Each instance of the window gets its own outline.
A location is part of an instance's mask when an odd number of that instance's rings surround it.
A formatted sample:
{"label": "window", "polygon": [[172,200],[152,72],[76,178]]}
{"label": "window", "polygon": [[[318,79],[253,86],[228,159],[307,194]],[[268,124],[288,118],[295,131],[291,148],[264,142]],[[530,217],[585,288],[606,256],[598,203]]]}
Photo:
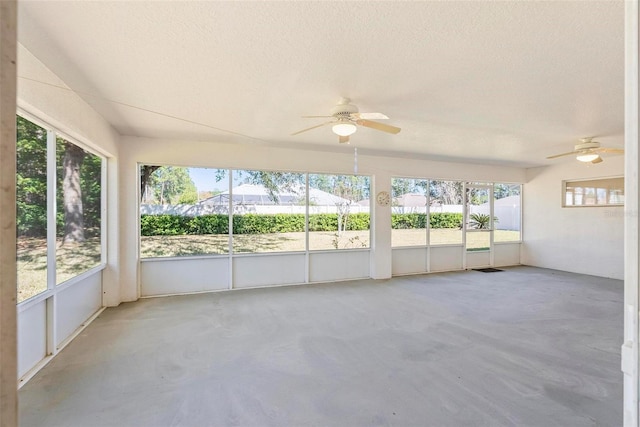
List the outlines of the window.
{"label": "window", "polygon": [[140,209],[140,244],[141,258],[229,253],[229,188],[228,181],[229,171],[224,169],[195,168],[149,165],[140,165],[141,200]]}
{"label": "window", "polygon": [[[47,130],[25,118],[17,115],[17,174],[16,178],[17,236],[18,303],[47,291],[55,291],[55,286],[101,265],[103,261],[102,246],[102,214],[104,209],[103,190],[105,159],[86,150],[75,143],[57,136],[54,130]],[[55,259],[55,265],[48,264],[48,259]]]}
{"label": "window", "polygon": [[17,290],[18,302],[21,302],[47,290],[47,131],[43,128],[22,117],[17,116],[17,173],[16,177],[17,215]]}
{"label": "window", "polygon": [[368,176],[311,174],[307,177],[309,181],[309,250],[317,250],[367,248],[370,246],[370,223],[369,219],[370,201],[370,181]]}
{"label": "window", "polygon": [[430,245],[435,245],[462,244],[463,201],[462,182],[456,181],[435,181],[429,181],[429,223],[430,225],[429,238]]}
{"label": "window", "polygon": [[428,181],[423,179],[392,178],[392,232],[391,236],[392,242],[392,247],[425,246],[427,243],[427,231]]}
{"label": "window", "polygon": [[624,177],[616,177],[614,178],[605,178],[585,180],[579,180],[563,181],[563,192],[564,194],[563,207],[592,206],[613,206],[617,205],[622,206],[624,203]]}
{"label": "window", "polygon": [[308,174],[291,172],[255,170],[237,170],[148,165],[140,165],[141,198],[140,209],[140,250],[142,258],[221,254],[263,253],[362,248],[369,248],[369,197],[370,177],[343,175]]}
{"label": "window", "polygon": [[232,170],[234,185],[232,189],[233,211],[233,253],[246,253],[296,251],[306,251],[305,221],[306,217],[306,175],[298,173],[274,172],[255,170]]}
{"label": "window", "polygon": [[517,242],[521,240],[521,185],[496,183],[494,186],[494,242]]}
{"label": "window", "polygon": [[62,138],[58,137],[56,143],[57,170],[56,177],[57,181],[56,186],[57,221],[56,234],[56,285],[101,264],[102,183],[102,158],[83,149],[73,143]]}

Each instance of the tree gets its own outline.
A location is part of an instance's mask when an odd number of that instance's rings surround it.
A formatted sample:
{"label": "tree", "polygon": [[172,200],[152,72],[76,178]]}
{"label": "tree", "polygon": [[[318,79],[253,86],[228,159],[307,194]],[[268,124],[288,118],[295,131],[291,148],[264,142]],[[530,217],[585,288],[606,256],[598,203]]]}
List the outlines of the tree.
{"label": "tree", "polygon": [[85,151],[85,155],[80,173],[84,217],[85,237],[89,237],[99,234],[102,218],[102,164],[103,160],[101,157]]}
{"label": "tree", "polygon": [[427,186],[428,181],[426,180],[405,178],[394,178],[391,183],[392,193],[393,197],[398,197],[405,194],[414,193],[425,194]]}
{"label": "tree", "polygon": [[309,187],[318,189],[352,201],[356,201],[369,198],[370,194],[369,178],[365,176],[347,175],[336,175],[314,174],[309,174]]}
{"label": "tree", "polygon": [[494,189],[494,199],[500,199],[511,196],[520,195],[520,185],[504,184],[495,184]]}
{"label": "tree", "polygon": [[90,237],[99,235],[102,218],[102,158],[85,150],[62,138],[57,138],[56,143],[57,174],[56,193],[56,203],[58,207],[57,230],[57,235],[62,237],[62,244],[71,242],[81,243]]}
{"label": "tree", "polygon": [[188,169],[184,167],[164,166],[153,166],[145,165],[140,167],[141,179],[141,194],[142,200],[148,203],[170,204],[185,203],[193,203],[198,200],[196,187],[189,175]]}
{"label": "tree", "polygon": [[141,178],[140,180],[141,186],[141,190],[140,194],[141,196],[141,200],[145,200],[145,196],[148,196],[149,186],[149,182],[151,178],[152,173],[161,166],[143,165],[140,168],[140,174]]}
{"label": "tree", "polygon": [[197,189],[195,185],[191,179],[186,185],[185,189],[179,196],[177,203],[180,204],[194,204],[198,202],[198,194]]}
{"label": "tree", "polygon": [[266,190],[269,197],[274,203],[279,204],[279,193],[284,191],[292,193],[301,193],[305,185],[305,175],[300,173],[281,172],[261,171],[237,171],[246,183],[263,186]]}
{"label": "tree", "polygon": [[445,205],[458,205],[463,203],[462,182],[456,181],[430,181],[430,194],[431,200],[436,200]]}
{"label": "tree", "polygon": [[46,157],[47,147],[47,133],[45,129],[17,115],[17,137],[16,142],[17,160],[16,183],[17,232],[18,236],[46,237],[47,223],[47,161]]}
{"label": "tree", "polygon": [[369,178],[364,176],[346,175],[321,175],[309,175],[309,188],[316,188],[347,200],[335,203],[337,211],[338,230],[337,230],[339,237],[347,228],[352,202],[369,198],[370,193]]}
{"label": "tree", "polygon": [[62,245],[69,242],[80,243],[85,241],[83,204],[80,172],[85,155],[84,150],[72,143],[65,141],[64,146],[65,146],[62,166],[63,170],[62,186],[63,190],[64,231]]}
{"label": "tree", "polygon": [[[56,139],[56,203],[58,207],[58,215],[56,227],[57,233],[63,240],[63,244],[67,242],[82,242],[92,234],[99,233],[101,221],[101,198],[102,158],[85,151],[76,145],[61,138]],[[47,130],[17,115],[17,137],[16,141],[17,159],[16,189],[17,195],[17,232],[19,236],[46,238],[47,230]]]}

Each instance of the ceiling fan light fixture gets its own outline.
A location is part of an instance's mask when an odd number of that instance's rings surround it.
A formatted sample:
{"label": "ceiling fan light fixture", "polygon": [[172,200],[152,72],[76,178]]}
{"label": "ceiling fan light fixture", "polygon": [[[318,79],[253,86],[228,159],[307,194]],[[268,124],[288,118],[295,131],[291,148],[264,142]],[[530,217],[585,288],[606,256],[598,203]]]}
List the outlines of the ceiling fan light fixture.
{"label": "ceiling fan light fixture", "polygon": [[356,132],[357,128],[355,124],[348,122],[338,122],[332,126],[332,131],[336,134],[340,136],[349,136]]}
{"label": "ceiling fan light fixture", "polygon": [[591,153],[587,153],[585,154],[578,154],[576,158],[579,161],[587,163],[595,160],[600,156],[597,154]]}

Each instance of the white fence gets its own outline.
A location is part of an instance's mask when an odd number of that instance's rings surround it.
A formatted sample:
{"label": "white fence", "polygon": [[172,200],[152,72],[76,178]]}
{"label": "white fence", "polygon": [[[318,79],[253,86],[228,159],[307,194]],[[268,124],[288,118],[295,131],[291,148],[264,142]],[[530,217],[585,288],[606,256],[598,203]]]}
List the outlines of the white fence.
{"label": "white fence", "polygon": [[[140,214],[147,215],[171,215],[192,216],[192,217],[210,214],[228,214],[229,210],[229,206],[219,205],[185,205],[187,204],[171,205],[140,204]],[[306,210],[306,206],[294,205],[267,205],[245,204],[236,204],[233,208],[233,214],[245,214],[249,213],[260,214],[305,214]],[[328,206],[309,206],[309,214],[328,213],[337,214],[337,206]],[[370,213],[370,207],[353,204],[349,206],[349,213]]]}
{"label": "white fence", "polygon": [[[494,224],[494,228],[500,230],[507,230],[520,231],[521,226],[520,221],[520,202],[519,198],[510,197],[496,200],[494,204],[494,217],[498,219]],[[441,205],[439,206],[431,206],[430,213],[463,213],[463,205]],[[397,214],[404,213],[427,213],[427,206],[392,206],[392,212]],[[478,213],[490,215],[490,205],[487,203],[482,205],[470,205],[470,214]]]}

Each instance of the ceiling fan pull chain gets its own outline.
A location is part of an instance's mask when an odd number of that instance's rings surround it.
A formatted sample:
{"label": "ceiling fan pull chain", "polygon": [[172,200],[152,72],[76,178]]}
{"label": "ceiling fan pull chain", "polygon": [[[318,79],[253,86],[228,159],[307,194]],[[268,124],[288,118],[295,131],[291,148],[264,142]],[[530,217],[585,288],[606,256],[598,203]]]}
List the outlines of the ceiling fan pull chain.
{"label": "ceiling fan pull chain", "polygon": [[357,152],[357,148],[354,147],[354,175],[357,175],[358,171],[358,161]]}

